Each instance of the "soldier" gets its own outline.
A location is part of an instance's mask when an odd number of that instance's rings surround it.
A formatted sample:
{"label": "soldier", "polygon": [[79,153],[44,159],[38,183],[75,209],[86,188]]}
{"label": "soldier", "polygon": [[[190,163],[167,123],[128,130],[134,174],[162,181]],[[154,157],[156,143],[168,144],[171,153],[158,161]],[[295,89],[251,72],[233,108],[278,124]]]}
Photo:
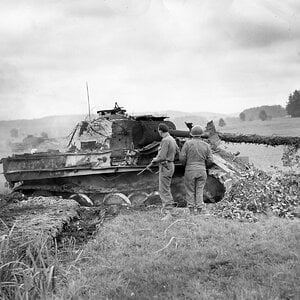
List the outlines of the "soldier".
{"label": "soldier", "polygon": [[180,160],[185,166],[185,173],[184,178],[186,193],[186,201],[191,213],[196,212],[201,212],[205,207],[203,199],[203,192],[206,181],[207,180],[206,165],[211,165],[213,161],[211,149],[209,145],[200,138],[203,133],[202,129],[198,124],[191,129],[191,133],[192,139],[186,141],[181,150],[180,155]]}
{"label": "soldier", "polygon": [[171,192],[171,182],[175,167],[174,164],[174,159],[177,152],[179,152],[179,149],[174,138],[169,135],[169,129],[167,125],[161,122],[158,127],[158,132],[162,138],[160,146],[157,155],[147,167],[151,167],[153,163],[159,163],[159,189],[160,197],[162,201],[163,208],[162,210],[164,214],[163,220],[168,220],[171,216],[171,212],[174,202]]}

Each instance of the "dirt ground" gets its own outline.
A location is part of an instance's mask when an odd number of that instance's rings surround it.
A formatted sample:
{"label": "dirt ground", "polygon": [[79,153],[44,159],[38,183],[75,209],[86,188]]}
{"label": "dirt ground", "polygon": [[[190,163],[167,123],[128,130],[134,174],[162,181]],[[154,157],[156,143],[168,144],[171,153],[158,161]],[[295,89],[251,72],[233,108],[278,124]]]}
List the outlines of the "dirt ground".
{"label": "dirt ground", "polygon": [[50,240],[57,236],[62,230],[65,225],[78,216],[79,204],[72,200],[66,200],[54,197],[38,197],[18,202],[11,202],[2,207],[0,211],[0,236],[4,238],[9,236],[17,245],[21,245],[25,243],[34,243],[39,240]]}
{"label": "dirt ground", "polygon": [[9,236],[16,241],[15,246],[20,245],[25,242],[34,242],[42,239],[52,241],[54,237],[59,247],[64,247],[65,244],[71,241],[77,248],[86,243],[94,234],[98,226],[101,226],[105,219],[109,219],[114,216],[109,209],[102,207],[85,207],[81,206],[75,201],[68,199],[62,199],[58,197],[39,197],[31,198],[17,202],[18,193],[13,202],[7,203],[0,208],[0,237]]}

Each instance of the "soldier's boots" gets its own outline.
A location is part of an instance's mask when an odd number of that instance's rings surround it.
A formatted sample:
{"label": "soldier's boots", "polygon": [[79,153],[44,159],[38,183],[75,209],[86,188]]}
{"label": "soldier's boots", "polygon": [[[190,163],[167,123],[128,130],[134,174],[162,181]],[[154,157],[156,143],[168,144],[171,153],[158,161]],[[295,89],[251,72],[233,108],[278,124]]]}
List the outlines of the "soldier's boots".
{"label": "soldier's boots", "polygon": [[204,207],[202,208],[198,208],[198,210],[197,208],[198,214],[205,216],[209,216],[210,214],[208,210]]}
{"label": "soldier's boots", "polygon": [[193,207],[189,207],[190,215],[197,215],[198,213],[197,212],[197,208]]}
{"label": "soldier's boots", "polygon": [[209,215],[209,214],[206,209],[205,207],[197,207],[199,208],[193,207],[189,207],[190,213],[190,215]]}

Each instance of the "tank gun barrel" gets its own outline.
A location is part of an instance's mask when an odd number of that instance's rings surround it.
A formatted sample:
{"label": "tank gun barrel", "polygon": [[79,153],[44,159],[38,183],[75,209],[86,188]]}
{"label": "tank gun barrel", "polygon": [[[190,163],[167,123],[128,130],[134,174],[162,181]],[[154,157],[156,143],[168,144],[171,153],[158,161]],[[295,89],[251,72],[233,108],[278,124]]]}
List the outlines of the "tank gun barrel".
{"label": "tank gun barrel", "polygon": [[172,136],[179,137],[190,137],[190,133],[189,131],[179,130],[174,130],[173,129],[169,130],[169,131]]}
{"label": "tank gun barrel", "polygon": [[286,145],[291,145],[297,147],[295,148],[300,148],[300,137],[284,136],[264,136],[253,134],[238,134],[226,133],[222,133],[218,133],[220,139],[223,141],[227,142],[236,143],[242,143],[261,144],[273,146]]}
{"label": "tank gun barrel", "polygon": [[[216,132],[221,140],[225,142],[238,143],[242,143],[259,144],[272,146],[287,145],[295,146],[296,148],[300,148],[300,137],[284,136],[263,136],[255,134],[240,134],[226,133]],[[170,134],[175,137],[181,137],[185,138],[190,137],[190,132],[182,130],[170,130]],[[201,138],[207,139],[209,134],[204,133]]]}

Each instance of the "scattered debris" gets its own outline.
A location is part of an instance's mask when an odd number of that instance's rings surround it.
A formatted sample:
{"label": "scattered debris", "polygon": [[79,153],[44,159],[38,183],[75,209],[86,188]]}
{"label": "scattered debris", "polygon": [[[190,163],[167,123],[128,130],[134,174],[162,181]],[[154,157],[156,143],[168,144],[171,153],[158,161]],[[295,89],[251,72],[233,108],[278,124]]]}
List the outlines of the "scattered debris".
{"label": "scattered debris", "polygon": [[70,222],[64,224],[64,226],[58,236],[56,237],[59,245],[68,244],[70,240],[75,241],[76,247],[80,246],[88,241],[102,224],[107,216],[107,212],[104,208],[98,207],[80,207],[77,216],[73,218]]}
{"label": "scattered debris", "polygon": [[296,216],[295,212],[300,203],[300,174],[296,174],[291,172],[287,173],[281,172],[274,176],[273,177],[258,169],[252,168],[249,172],[245,172],[240,180],[234,183],[230,191],[225,196],[223,200],[215,205],[212,209],[213,215],[231,219],[237,219],[241,221],[245,221],[256,222],[258,219],[258,212],[267,215],[271,213],[279,217],[284,217],[292,219]]}
{"label": "scattered debris", "polygon": [[12,192],[12,193],[4,195],[0,195],[0,199],[6,203],[15,203],[25,200],[27,200],[27,197],[23,194],[19,192]]}

